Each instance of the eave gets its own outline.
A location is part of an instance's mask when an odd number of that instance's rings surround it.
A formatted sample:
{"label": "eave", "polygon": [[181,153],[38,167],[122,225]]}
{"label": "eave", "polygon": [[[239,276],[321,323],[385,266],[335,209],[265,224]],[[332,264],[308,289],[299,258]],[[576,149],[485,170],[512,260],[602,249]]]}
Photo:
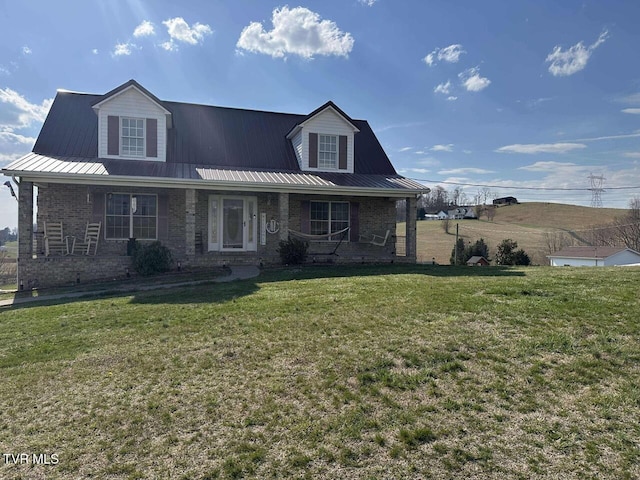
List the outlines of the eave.
{"label": "eave", "polygon": [[398,175],[363,175],[281,171],[237,170],[185,164],[136,165],[127,161],[116,162],[99,159],[76,159],[47,157],[32,153],[14,162],[2,170],[5,175],[21,177],[21,179],[38,183],[54,183],[117,186],[128,186],[168,188],[190,188],[211,190],[296,193],[386,197],[402,198],[429,192],[427,187]]}

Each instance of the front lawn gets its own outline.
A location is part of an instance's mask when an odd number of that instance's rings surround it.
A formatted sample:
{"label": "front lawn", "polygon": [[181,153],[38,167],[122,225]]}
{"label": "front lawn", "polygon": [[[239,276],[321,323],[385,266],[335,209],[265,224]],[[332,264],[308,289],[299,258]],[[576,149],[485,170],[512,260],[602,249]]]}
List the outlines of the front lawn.
{"label": "front lawn", "polygon": [[[475,268],[386,266],[382,267],[320,267],[267,272],[252,280],[46,305],[28,305],[0,312],[0,478],[181,478],[185,479],[248,478],[640,478],[640,270],[631,268]],[[49,462],[14,461],[21,452]]]}

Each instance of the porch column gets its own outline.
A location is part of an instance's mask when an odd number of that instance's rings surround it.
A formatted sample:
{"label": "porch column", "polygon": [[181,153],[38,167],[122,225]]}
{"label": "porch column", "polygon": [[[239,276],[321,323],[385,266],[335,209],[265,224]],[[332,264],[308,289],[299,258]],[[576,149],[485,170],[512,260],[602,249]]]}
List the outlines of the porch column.
{"label": "porch column", "polygon": [[195,237],[196,227],[195,223],[196,209],[196,193],[195,189],[186,189],[185,192],[185,256],[190,257],[195,256]]}
{"label": "porch column", "polygon": [[279,236],[280,240],[286,241],[288,239],[289,231],[289,193],[280,193],[278,202],[279,208]]}
{"label": "porch column", "polygon": [[415,196],[410,197],[406,197],[406,256],[407,260],[414,262],[416,261],[417,244],[417,232],[416,228],[417,214],[417,201]]}
{"label": "porch column", "polygon": [[34,191],[32,182],[23,181],[19,184],[18,201],[18,260],[23,259],[32,258],[33,250],[33,193]]}

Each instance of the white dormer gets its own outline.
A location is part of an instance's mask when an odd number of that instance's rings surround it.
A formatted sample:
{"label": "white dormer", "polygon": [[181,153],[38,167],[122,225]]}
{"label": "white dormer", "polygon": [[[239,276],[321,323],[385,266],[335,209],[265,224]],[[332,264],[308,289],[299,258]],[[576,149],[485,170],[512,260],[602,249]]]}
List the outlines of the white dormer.
{"label": "white dormer", "polygon": [[287,138],[291,140],[301,170],[308,171],[346,173],[354,173],[354,136],[359,131],[351,119],[332,102],[329,102],[307,116],[288,133]]}
{"label": "white dormer", "polygon": [[135,81],[131,80],[103,96],[93,107],[98,116],[98,157],[104,158],[161,161],[166,161],[167,129],[171,127],[171,112],[166,109],[159,100]]}

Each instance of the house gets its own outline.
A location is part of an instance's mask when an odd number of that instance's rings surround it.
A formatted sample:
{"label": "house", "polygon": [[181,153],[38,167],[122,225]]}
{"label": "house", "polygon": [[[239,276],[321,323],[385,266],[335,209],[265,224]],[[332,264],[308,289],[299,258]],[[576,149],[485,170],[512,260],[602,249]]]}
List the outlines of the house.
{"label": "house", "polygon": [[566,247],[559,251],[547,256],[549,258],[551,266],[604,266],[627,265],[640,263],[640,253],[626,247],[590,246],[575,246],[571,247]]}
{"label": "house", "polygon": [[489,266],[490,262],[483,256],[473,256],[465,263],[469,266]]}
{"label": "house", "polygon": [[[42,286],[120,276],[132,266],[126,247],[132,237],[143,243],[158,240],[171,250],[175,265],[201,267],[229,264],[279,264],[278,243],[293,234],[305,239],[314,258],[325,255],[336,262],[389,261],[416,262],[416,197],[429,189],[397,174],[367,121],[352,119],[331,101],[305,115],[219,107],[161,100],[133,79],[102,95],[58,91],[32,152],[1,169],[5,175],[13,177],[19,187],[19,250],[18,275],[20,284]],[[31,226],[37,204],[37,232],[42,232],[47,224],[62,222],[64,237],[82,237],[89,223],[101,223],[96,255],[44,254],[43,239]],[[406,233],[396,238],[396,201],[406,201]],[[375,234],[388,237],[383,246],[359,240]],[[404,256],[396,255],[396,243],[407,242],[398,249]]]}
{"label": "house", "polygon": [[460,206],[447,211],[447,215],[449,219],[478,219],[475,211],[475,207],[471,206]]}
{"label": "house", "polygon": [[498,206],[511,205],[518,204],[518,200],[515,197],[511,196],[506,196],[508,197],[503,197],[494,199],[493,201],[493,205]]}

